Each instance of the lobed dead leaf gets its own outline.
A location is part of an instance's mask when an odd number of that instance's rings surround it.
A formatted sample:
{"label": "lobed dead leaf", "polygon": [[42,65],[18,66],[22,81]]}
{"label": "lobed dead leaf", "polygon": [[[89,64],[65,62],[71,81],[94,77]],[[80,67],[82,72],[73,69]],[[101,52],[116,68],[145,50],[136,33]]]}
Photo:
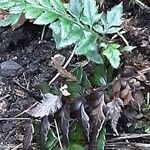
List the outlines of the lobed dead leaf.
{"label": "lobed dead leaf", "polygon": [[53,115],[56,111],[60,109],[62,106],[61,96],[54,95],[50,93],[45,94],[41,95],[43,96],[43,100],[42,98],[41,103],[38,103],[38,104],[27,111],[28,114],[36,118],[39,117],[41,118],[45,116],[49,116],[51,114]]}

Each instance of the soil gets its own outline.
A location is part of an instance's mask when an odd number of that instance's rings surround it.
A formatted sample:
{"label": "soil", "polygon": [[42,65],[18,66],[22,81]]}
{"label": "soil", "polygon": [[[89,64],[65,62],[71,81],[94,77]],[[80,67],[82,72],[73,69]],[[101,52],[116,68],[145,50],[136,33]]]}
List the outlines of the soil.
{"label": "soil", "polygon": [[[8,66],[13,64],[9,64],[5,68],[0,70],[0,94],[2,97],[0,97],[0,117],[7,118],[11,118],[19,114],[31,106],[31,105],[37,101],[30,96],[23,90],[13,82],[13,80],[17,81],[20,85],[26,88],[28,87],[33,93],[40,95],[39,86],[46,82],[48,83],[53,76],[57,73],[55,69],[49,65],[52,56],[60,52],[60,50],[56,50],[54,42],[51,38],[51,33],[50,29],[46,28],[44,39],[41,41],[40,39],[43,28],[44,27],[32,25],[33,24],[28,22],[18,29],[14,31],[10,28],[0,28],[0,34],[1,32],[0,39],[0,61],[1,67],[4,62],[6,62],[10,60],[20,66],[20,68],[16,70],[14,64],[13,68],[9,68]],[[19,144],[22,139],[24,129],[23,125],[26,121],[20,121],[0,121],[0,144],[3,145],[15,144]],[[67,49],[61,49],[61,55],[62,53],[66,58],[70,55],[70,51]],[[57,84],[58,80],[57,81],[52,84]],[[7,97],[3,99],[3,95]]]}
{"label": "soil", "polygon": [[[49,65],[50,59],[55,54],[60,53],[66,57],[66,60],[69,56],[71,51],[70,52],[69,48],[59,50],[55,48],[55,44],[52,38],[51,30],[47,26],[46,28],[43,40],[41,42],[40,38],[42,33],[43,27],[34,25],[32,23],[26,22],[25,24],[14,31],[9,27],[0,27],[0,66],[5,62],[9,64],[5,68],[0,70],[0,118],[12,118],[17,115],[21,113],[37,101],[29,95],[29,94],[13,82],[15,80],[22,86],[29,89],[35,94],[40,95],[39,87],[45,82],[49,82],[56,73],[57,73],[55,69]],[[127,57],[125,65],[131,65],[135,67],[137,71],[144,69],[145,66],[150,66],[150,12],[145,10],[140,9],[138,6],[135,7],[128,5],[125,10],[125,18],[128,19],[132,17],[132,19],[124,25],[127,31],[125,37],[129,42],[129,43],[137,46],[133,53],[123,57],[123,61]],[[9,147],[20,144],[23,138],[24,132],[24,125],[27,120],[9,120],[5,119],[7,120],[0,121],[0,145],[3,145],[3,150],[12,149]],[[72,63],[76,62],[76,58],[73,58]],[[59,83],[59,79],[53,83],[54,84]],[[146,77],[150,77],[150,73],[148,73]],[[8,60],[12,61],[8,63]],[[10,67],[12,64],[13,68]],[[22,116],[27,117],[23,114]]]}

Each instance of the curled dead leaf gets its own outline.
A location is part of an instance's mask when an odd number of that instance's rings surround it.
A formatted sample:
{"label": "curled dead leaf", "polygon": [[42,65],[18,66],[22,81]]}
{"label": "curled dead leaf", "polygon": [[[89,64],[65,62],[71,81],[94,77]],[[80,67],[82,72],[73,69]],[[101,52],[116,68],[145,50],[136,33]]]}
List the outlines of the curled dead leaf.
{"label": "curled dead leaf", "polygon": [[120,93],[120,98],[123,100],[124,104],[124,105],[128,105],[131,100],[132,100],[132,94],[131,89],[129,85],[130,84],[127,84],[125,89],[123,89]]}
{"label": "curled dead leaf", "polygon": [[125,89],[127,84],[127,81],[125,81],[121,79],[120,78],[121,89]]}
{"label": "curled dead leaf", "polygon": [[51,58],[52,62],[51,60],[51,65],[54,66],[58,67],[63,65],[65,61],[65,57],[63,55],[57,54],[55,55],[53,55],[55,56]]}
{"label": "curled dead leaf", "polygon": [[105,105],[104,98],[104,93],[100,91],[100,92],[95,91],[88,96],[86,98],[89,108],[90,118],[90,127],[91,125],[90,130],[91,128],[90,136],[90,140],[89,149],[93,149],[94,146],[95,148],[96,143],[95,143],[97,140],[99,133],[103,126],[105,120],[105,116],[103,110]]}
{"label": "curled dead leaf", "polygon": [[82,103],[80,107],[79,117],[79,121],[82,127],[83,128],[88,141],[89,141],[89,135],[90,129],[89,116],[87,114],[85,110],[84,104]]}
{"label": "curled dead leaf", "polygon": [[63,55],[57,54],[55,55],[53,56],[55,57],[52,57],[51,65],[56,69],[57,69],[57,70],[60,74],[61,76],[68,79],[72,81],[77,81],[76,77],[69,72],[64,68],[62,67],[64,66],[62,66],[65,60],[65,57]]}
{"label": "curled dead leaf", "polygon": [[124,99],[123,98],[123,102],[124,106],[128,105],[131,101],[133,99],[131,91],[128,91],[128,93]]}
{"label": "curled dead leaf", "polygon": [[88,141],[89,141],[89,139],[90,126],[89,119],[90,121],[88,114],[87,116],[87,112],[85,110],[85,99],[83,98],[79,98],[77,99],[73,102],[71,103],[70,108],[70,114],[71,118],[76,119],[78,119],[79,123],[83,129]]}

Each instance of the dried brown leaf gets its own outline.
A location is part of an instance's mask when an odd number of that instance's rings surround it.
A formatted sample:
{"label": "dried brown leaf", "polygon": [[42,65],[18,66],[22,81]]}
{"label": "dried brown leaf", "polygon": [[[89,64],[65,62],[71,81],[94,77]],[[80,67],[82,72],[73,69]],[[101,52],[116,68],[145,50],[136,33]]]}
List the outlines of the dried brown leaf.
{"label": "dried brown leaf", "polygon": [[124,105],[128,105],[131,100],[132,100],[132,94],[131,89],[129,85],[130,84],[126,84],[126,88],[121,91],[120,94],[120,98],[123,100],[124,104]]}
{"label": "dried brown leaf", "polygon": [[125,89],[127,84],[127,82],[121,79],[120,82],[122,90],[123,89]]}
{"label": "dried brown leaf", "polygon": [[65,57],[63,55],[57,54],[55,55],[53,56],[55,57],[52,57],[51,65],[56,69],[57,69],[61,76],[66,78],[72,81],[76,81],[76,77],[69,72],[64,68],[62,66],[65,60]]}
{"label": "dried brown leaf", "polygon": [[100,8],[103,8],[104,4],[104,0],[97,0],[98,5],[99,3]]}
{"label": "dried brown leaf", "polygon": [[133,93],[133,97],[135,100],[136,101],[141,105],[143,104],[144,100],[142,92],[139,90],[137,91],[135,91],[134,95]]}
{"label": "dried brown leaf", "polygon": [[80,123],[85,132],[85,134],[87,138],[88,142],[89,140],[89,134],[90,130],[89,117],[86,112],[85,109],[83,102],[80,107],[79,118]]}
{"label": "dried brown leaf", "polygon": [[89,135],[90,129],[89,116],[88,116],[86,111],[85,110],[85,99],[83,98],[78,98],[80,99],[76,99],[72,104],[71,102],[70,109],[70,114],[71,118],[75,119],[76,118],[77,118],[80,124],[84,131],[88,141],[89,141]]}
{"label": "dried brown leaf", "polygon": [[1,9],[0,12],[0,19],[4,19],[4,18],[7,14],[7,12],[6,11]]}
{"label": "dried brown leaf", "polygon": [[53,55],[55,56],[50,59],[52,59],[51,64],[56,67],[62,66],[63,65],[65,61],[65,57],[63,55],[57,54],[55,55]]}
{"label": "dried brown leaf", "polygon": [[123,102],[124,106],[128,105],[131,101],[133,99],[131,91],[128,91],[128,93],[124,99],[123,98]]}
{"label": "dried brown leaf", "polygon": [[54,95],[50,93],[46,93],[48,94],[43,94],[43,100],[42,98],[41,103],[38,103],[38,104],[27,111],[28,114],[36,118],[39,117],[41,118],[45,116],[49,116],[50,114],[54,114],[56,111],[60,109],[62,105],[61,96]]}
{"label": "dried brown leaf", "polygon": [[90,95],[86,97],[87,103],[88,101],[90,116],[90,127],[91,125],[90,140],[89,149],[93,149],[95,147],[98,135],[99,135],[99,131],[100,131],[103,125],[105,120],[105,116],[103,110],[105,105],[104,98],[104,93],[102,92],[98,92],[96,91],[94,92]]}
{"label": "dried brown leaf", "polygon": [[121,88],[121,84],[119,79],[115,79],[113,85],[112,86],[112,90],[114,94],[120,92]]}
{"label": "dried brown leaf", "polygon": [[116,128],[117,126],[118,121],[121,115],[122,109],[121,108],[123,105],[123,101],[118,97],[114,97],[114,98],[111,102],[107,103],[108,111],[107,110],[107,115],[106,116],[107,120],[111,120],[111,126],[113,130],[116,134],[117,136],[118,134],[118,132]]}

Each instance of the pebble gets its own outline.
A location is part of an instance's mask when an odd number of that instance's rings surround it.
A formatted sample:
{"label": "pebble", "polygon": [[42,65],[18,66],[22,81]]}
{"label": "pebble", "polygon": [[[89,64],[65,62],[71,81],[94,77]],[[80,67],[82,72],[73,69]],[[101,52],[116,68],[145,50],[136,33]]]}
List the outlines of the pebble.
{"label": "pebble", "polygon": [[16,62],[12,60],[7,60],[9,61],[2,62],[0,65],[0,73],[1,75],[6,77],[18,75],[18,74],[22,73],[23,69],[23,67]]}

